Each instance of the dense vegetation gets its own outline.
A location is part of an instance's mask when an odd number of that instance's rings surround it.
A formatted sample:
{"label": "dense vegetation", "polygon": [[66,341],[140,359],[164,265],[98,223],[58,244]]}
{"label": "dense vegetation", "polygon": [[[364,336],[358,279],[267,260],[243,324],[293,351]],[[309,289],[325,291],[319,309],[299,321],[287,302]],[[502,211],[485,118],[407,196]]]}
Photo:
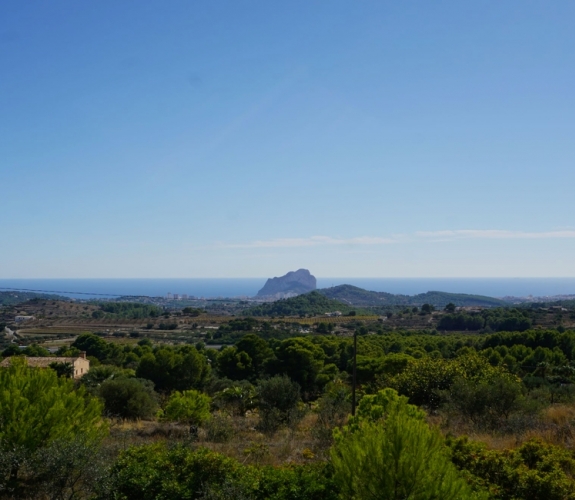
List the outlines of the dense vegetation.
{"label": "dense vegetation", "polygon": [[350,285],[341,285],[337,286],[318,290],[318,292],[329,298],[354,306],[388,306],[405,305],[420,306],[427,303],[442,308],[451,303],[457,306],[477,306],[494,307],[508,305],[502,300],[485,296],[432,291],[411,296],[405,295],[370,291]]}
{"label": "dense vegetation", "polygon": [[474,313],[462,312],[444,315],[440,320],[437,327],[439,330],[452,331],[463,331],[468,330],[475,331],[479,330],[490,331],[524,331],[532,327],[533,321],[529,310],[516,308],[498,308]]}
{"label": "dense vegetation", "polygon": [[[335,331],[332,323],[316,323],[302,336],[290,323],[244,317],[234,317],[211,332],[212,340],[233,342],[216,350],[201,343],[155,343],[146,338],[108,340],[87,332],[59,350],[57,355],[74,356],[85,350],[92,369],[76,383],[68,379],[69,371],[55,363],[46,371],[27,367],[22,356],[45,356],[51,354],[41,346],[7,347],[1,356],[13,358],[12,367],[0,371],[0,498],[236,499],[296,499],[374,498],[380,498],[575,499],[575,456],[570,448],[575,416],[575,331],[563,328],[539,328],[540,308],[494,308],[473,312],[446,305],[446,311],[433,314],[433,306],[407,311],[428,323],[434,317],[443,328],[422,330],[390,329],[383,320],[364,323],[351,316]],[[317,292],[296,298],[260,306],[287,315],[305,315],[308,307],[323,312],[345,309]],[[115,317],[153,318],[154,308],[103,302],[98,310]],[[353,334],[357,335],[357,415],[350,419],[353,364]],[[205,312],[192,308],[184,313],[194,319]],[[488,444],[468,439],[467,435],[482,436]],[[490,448],[490,442],[508,443]],[[160,321],[175,322],[173,315]]]}
{"label": "dense vegetation", "polygon": [[247,316],[263,317],[298,316],[302,317],[310,315],[321,315],[330,312],[339,311],[343,313],[348,313],[356,309],[336,300],[330,299],[317,291],[291,298],[263,304],[246,309],[243,314]]}
{"label": "dense vegetation", "polygon": [[140,318],[155,318],[160,316],[164,312],[161,308],[154,305],[129,302],[100,302],[96,304],[100,308],[92,313],[93,318],[102,318],[107,316],[111,316],[119,318],[139,319]]}
{"label": "dense vegetation", "polygon": [[33,300],[68,300],[64,297],[52,294],[44,294],[32,292],[10,291],[0,291],[0,306],[11,306],[16,305],[27,302]]}

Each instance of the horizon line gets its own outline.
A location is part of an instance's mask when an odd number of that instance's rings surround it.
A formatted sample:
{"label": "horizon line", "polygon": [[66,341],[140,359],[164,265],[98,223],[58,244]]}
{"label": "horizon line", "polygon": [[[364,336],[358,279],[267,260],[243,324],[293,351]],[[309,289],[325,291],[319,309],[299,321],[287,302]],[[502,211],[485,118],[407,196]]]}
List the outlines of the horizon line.
{"label": "horizon line", "polygon": [[[497,279],[575,279],[575,276],[477,276],[386,276],[322,276],[312,275],[317,279],[391,279],[465,279],[486,279],[488,280]],[[196,280],[240,279],[269,279],[271,276],[244,276],[242,277],[47,277],[39,277],[41,278],[32,277],[4,278],[0,277],[0,281],[35,280]],[[282,277],[283,275],[273,277]]]}

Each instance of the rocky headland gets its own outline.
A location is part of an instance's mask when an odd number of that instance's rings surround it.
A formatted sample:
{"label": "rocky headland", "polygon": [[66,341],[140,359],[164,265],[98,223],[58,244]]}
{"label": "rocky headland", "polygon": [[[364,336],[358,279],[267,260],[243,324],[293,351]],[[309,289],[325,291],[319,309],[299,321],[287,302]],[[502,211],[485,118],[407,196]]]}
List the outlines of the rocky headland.
{"label": "rocky headland", "polygon": [[271,278],[267,280],[263,288],[256,294],[256,299],[267,300],[275,300],[292,297],[315,290],[317,286],[316,278],[306,269],[298,269],[300,270],[289,272],[285,276]]}

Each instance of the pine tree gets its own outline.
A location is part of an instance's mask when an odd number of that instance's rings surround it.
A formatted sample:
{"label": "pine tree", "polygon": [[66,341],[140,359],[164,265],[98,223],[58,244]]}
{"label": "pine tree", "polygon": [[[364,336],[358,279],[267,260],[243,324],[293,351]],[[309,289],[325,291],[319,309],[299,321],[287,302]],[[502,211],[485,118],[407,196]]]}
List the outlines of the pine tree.
{"label": "pine tree", "polygon": [[425,422],[423,412],[407,402],[407,398],[399,396],[391,389],[387,389],[374,396],[366,396],[359,405],[357,417],[351,419],[350,424],[336,434],[336,440],[331,453],[335,480],[341,489],[342,498],[360,500],[462,500],[484,498],[479,494],[475,494],[462,478],[450,460],[442,436]]}
{"label": "pine tree", "polygon": [[[83,388],[75,390],[73,380],[58,376],[53,369],[28,368],[24,359],[13,359],[10,368],[0,369],[0,453],[17,450],[29,455],[55,441],[61,441],[81,436],[87,440],[97,440],[105,434],[106,428],[101,419],[102,405],[97,399],[86,396]],[[10,472],[12,480],[17,479],[19,464],[15,463]]]}

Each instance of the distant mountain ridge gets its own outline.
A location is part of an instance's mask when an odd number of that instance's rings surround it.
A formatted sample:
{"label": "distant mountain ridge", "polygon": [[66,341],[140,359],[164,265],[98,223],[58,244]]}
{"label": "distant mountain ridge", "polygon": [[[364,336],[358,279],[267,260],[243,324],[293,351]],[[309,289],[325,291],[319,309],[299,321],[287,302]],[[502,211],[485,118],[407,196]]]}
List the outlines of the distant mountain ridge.
{"label": "distant mountain ridge", "polygon": [[58,295],[45,293],[41,293],[18,291],[0,291],[0,306],[11,306],[26,302],[30,300],[36,299],[47,300],[62,300],[66,301],[71,300],[67,297],[65,297]]}
{"label": "distant mountain ridge", "polygon": [[438,308],[443,308],[450,303],[459,306],[506,307],[510,305],[502,300],[485,296],[432,291],[412,296],[369,291],[350,285],[340,285],[335,287],[320,289],[293,297],[272,301],[245,309],[242,314],[248,316],[265,317],[319,315],[329,312],[339,311],[345,314],[355,310],[359,314],[372,314],[370,307],[403,306],[420,306],[424,304],[430,304]]}
{"label": "distant mountain ridge", "polygon": [[509,306],[508,302],[496,298],[479,295],[464,294],[435,291],[431,291],[411,296],[398,294],[393,294],[382,292],[369,291],[355,286],[345,284],[329,288],[319,289],[318,292],[327,297],[342,302],[351,306],[382,306],[405,305],[421,306],[423,304],[427,303],[437,307],[443,307],[451,302],[457,306],[479,306],[488,307]]}
{"label": "distant mountain ridge", "polygon": [[300,270],[289,272],[283,276],[268,279],[262,289],[258,291],[256,298],[269,299],[276,299],[287,298],[310,292],[316,289],[317,285],[316,278],[306,269],[298,269]]}

